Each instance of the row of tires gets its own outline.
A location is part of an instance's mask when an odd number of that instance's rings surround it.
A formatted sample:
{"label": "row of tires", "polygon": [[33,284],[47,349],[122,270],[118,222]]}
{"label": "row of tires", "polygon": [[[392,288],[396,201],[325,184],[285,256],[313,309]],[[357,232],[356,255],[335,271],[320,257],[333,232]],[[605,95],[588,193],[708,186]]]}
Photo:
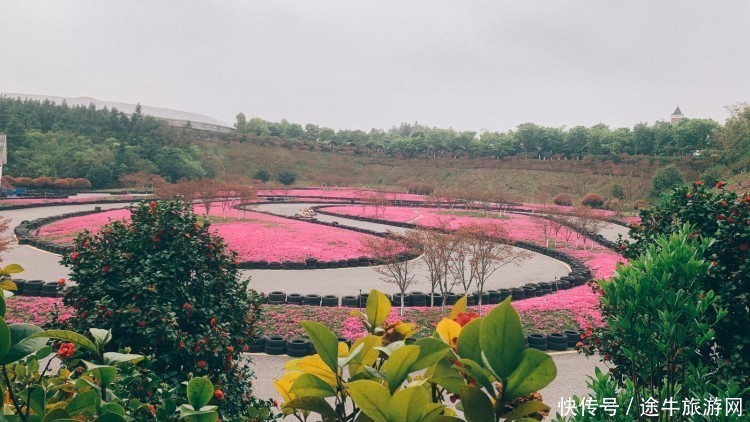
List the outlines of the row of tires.
{"label": "row of tires", "polygon": [[43,297],[63,297],[64,293],[62,290],[62,285],[57,282],[46,282],[42,280],[11,279],[16,284],[17,290],[13,292],[16,295],[22,296]]}
{"label": "row of tires", "polygon": [[567,330],[561,333],[551,333],[547,335],[541,334],[531,334],[527,336],[528,347],[544,351],[550,350],[555,351],[564,351],[568,349],[576,349],[578,343],[582,341],[582,336],[583,330]]}
{"label": "row of tires", "polygon": [[[521,287],[506,289],[504,288],[482,292],[481,296],[478,292],[467,295],[467,305],[477,305],[481,299],[481,304],[499,304],[509,296],[514,301],[551,294],[559,290],[564,290],[583,285],[588,278],[580,275],[575,275],[548,282],[529,283]],[[357,308],[365,307],[369,293],[364,293],[357,295],[349,295],[345,296],[292,293],[288,294],[281,291],[269,292],[266,303],[273,305],[281,305],[286,304],[331,307],[339,306]],[[403,306],[416,307],[422,307],[452,305],[462,296],[455,293],[449,293],[445,295],[415,291],[404,294],[398,293],[386,295],[394,306],[400,306],[403,301]]]}

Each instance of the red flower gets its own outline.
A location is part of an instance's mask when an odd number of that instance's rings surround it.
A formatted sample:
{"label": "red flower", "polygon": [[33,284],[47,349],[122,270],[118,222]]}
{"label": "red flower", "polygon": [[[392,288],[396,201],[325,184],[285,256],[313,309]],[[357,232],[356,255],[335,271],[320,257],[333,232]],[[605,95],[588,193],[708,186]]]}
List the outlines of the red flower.
{"label": "red flower", "polygon": [[109,271],[110,267],[105,265],[105,266],[102,267],[101,271],[104,273]]}
{"label": "red flower", "polygon": [[718,181],[716,185],[717,188],[723,188],[726,184],[726,182],[722,181]]}
{"label": "red flower", "polygon": [[57,284],[60,285],[65,285],[66,281],[65,278],[60,278],[59,280],[58,278]]}
{"label": "red flower", "polygon": [[472,320],[477,318],[480,316],[476,313],[471,312],[473,313],[460,313],[456,316],[455,320],[459,325],[463,327],[464,326]]}
{"label": "red flower", "polygon": [[76,251],[74,251],[71,255],[71,259],[78,259],[79,255],[80,254]]}
{"label": "red flower", "polygon": [[142,321],[138,322],[138,325],[141,327],[145,327],[147,323],[145,322],[147,321]]}
{"label": "red flower", "polygon": [[75,350],[75,345],[72,343],[63,343],[59,348],[57,354],[58,357],[63,358],[69,358],[74,354]]}
{"label": "red flower", "polygon": [[221,391],[223,390],[216,390],[214,394],[214,398],[215,398],[218,400],[223,400],[225,397],[223,392]]}
{"label": "red flower", "polygon": [[725,216],[722,214],[718,214],[717,216],[717,220],[720,221],[725,220]]}
{"label": "red flower", "polygon": [[216,317],[212,317],[210,321],[210,325],[213,326],[216,324],[217,320],[217,318]]}
{"label": "red flower", "polygon": [[149,203],[149,207],[152,209],[156,208],[157,205],[156,202],[152,201]]}
{"label": "red flower", "polygon": [[147,404],[148,408],[152,415],[156,415],[156,411],[155,407],[151,404]]}
{"label": "red flower", "polygon": [[274,399],[273,402],[274,406],[277,407],[279,406],[278,401]]}
{"label": "red flower", "polygon": [[232,346],[228,346],[227,349],[227,351],[231,353],[234,352],[234,348]]}
{"label": "red flower", "polygon": [[152,236],[151,239],[154,243],[159,242],[159,238],[156,236]]}
{"label": "red flower", "polygon": [[243,352],[248,352],[249,350],[249,346],[247,345],[245,345],[243,349],[245,351]]}
{"label": "red flower", "polygon": [[750,250],[750,244],[741,244],[739,248],[742,251],[746,251]]}
{"label": "red flower", "polygon": [[178,348],[184,348],[184,342],[180,341],[178,344]]}
{"label": "red flower", "polygon": [[583,342],[577,342],[576,345],[577,348],[582,348],[584,346]]}
{"label": "red flower", "polygon": [[207,365],[208,364],[204,361],[202,360],[197,362],[197,366],[200,368],[205,368]]}
{"label": "red flower", "polygon": [[619,246],[619,249],[624,251],[625,250],[627,249],[627,246],[623,244]]}
{"label": "red flower", "polygon": [[604,358],[605,361],[610,361],[611,359],[611,354],[607,353],[605,353]]}
{"label": "red flower", "polygon": [[186,310],[190,310],[192,307],[189,303],[185,303],[183,306],[183,309]]}
{"label": "red flower", "polygon": [[692,197],[691,193],[687,193],[686,196],[687,199],[690,199]]}
{"label": "red flower", "polygon": [[697,181],[696,184],[696,186],[700,187],[703,184],[702,181]]}

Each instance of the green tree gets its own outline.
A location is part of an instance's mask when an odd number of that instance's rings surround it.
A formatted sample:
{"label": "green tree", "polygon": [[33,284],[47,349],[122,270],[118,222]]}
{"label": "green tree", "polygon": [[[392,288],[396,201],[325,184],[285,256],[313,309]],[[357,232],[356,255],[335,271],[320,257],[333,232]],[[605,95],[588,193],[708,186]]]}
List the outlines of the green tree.
{"label": "green tree", "polygon": [[722,162],[735,172],[745,172],[750,171],[750,105],[738,106],[737,105],[731,111],[731,116],[726,122],[723,129],[719,133],[719,138],[723,151],[721,157]]}
{"label": "green tree", "polygon": [[288,171],[283,171],[279,173],[278,173],[276,179],[281,183],[286,186],[294,184],[297,178],[297,176],[294,172]]}
{"label": "green tree", "polygon": [[269,172],[265,170],[261,169],[261,170],[256,171],[253,177],[254,180],[258,180],[262,182],[268,182],[271,178],[271,176]]}
{"label": "green tree", "polygon": [[652,185],[651,196],[657,198],[664,193],[666,193],[675,188],[685,183],[684,177],[680,170],[674,165],[668,165],[657,170],[652,178]]}

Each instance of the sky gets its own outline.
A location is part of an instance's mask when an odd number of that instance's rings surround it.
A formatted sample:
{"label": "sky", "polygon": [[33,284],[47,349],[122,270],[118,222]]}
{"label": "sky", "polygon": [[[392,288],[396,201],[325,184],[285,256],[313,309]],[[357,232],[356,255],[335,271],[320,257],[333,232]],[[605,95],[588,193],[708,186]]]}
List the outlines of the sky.
{"label": "sky", "polygon": [[747,44],[750,3],[746,0],[704,1],[607,1],[603,0],[483,1],[225,1],[213,0],[145,1],[3,0],[0,4],[0,92],[80,97],[164,107],[207,115],[232,124],[238,112],[268,120],[312,123],[337,129],[386,129],[404,122],[475,131],[505,131],[527,122],[556,127],[589,126],[600,123],[616,127],[667,120],[678,104],[686,117],[709,118],[722,122],[729,116],[726,106],[750,101],[750,59]]}

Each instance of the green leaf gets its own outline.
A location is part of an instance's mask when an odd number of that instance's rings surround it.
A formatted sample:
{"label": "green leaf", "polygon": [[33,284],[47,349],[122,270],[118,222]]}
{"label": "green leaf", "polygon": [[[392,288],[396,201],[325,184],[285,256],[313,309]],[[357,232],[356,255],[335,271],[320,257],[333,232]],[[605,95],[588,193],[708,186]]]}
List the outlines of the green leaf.
{"label": "green leaf", "polygon": [[494,414],[493,406],[488,396],[477,387],[466,385],[461,390],[460,397],[464,412],[467,422],[495,422],[497,419]]}
{"label": "green leaf", "polygon": [[388,418],[386,412],[390,399],[390,395],[387,389],[379,383],[367,380],[362,380],[351,382],[346,384],[347,391],[354,401],[367,416],[376,422],[388,422]]}
{"label": "green leaf", "polygon": [[117,375],[117,368],[107,365],[98,365],[87,361],[83,361],[88,369],[92,374],[95,379],[99,381],[101,387],[105,387],[109,385],[116,379]]}
{"label": "green leaf", "polygon": [[301,324],[313,344],[316,351],[320,356],[323,361],[334,373],[338,373],[338,341],[337,336],[330,331],[327,327],[319,323],[308,321],[302,321]]}
{"label": "green leaf", "polygon": [[388,298],[384,294],[377,290],[373,289],[370,293],[367,300],[366,307],[367,318],[372,327],[378,327],[382,325],[390,314],[391,308],[391,304]]}
{"label": "green leaf", "polygon": [[134,364],[139,362],[144,359],[144,356],[137,354],[126,354],[115,352],[106,352],[103,357],[105,362],[109,364],[117,364],[126,362]]}
{"label": "green leaf", "polygon": [[187,396],[189,404],[195,409],[199,409],[206,405],[212,399],[214,392],[214,386],[208,378],[204,377],[198,377],[190,380],[187,389]]}
{"label": "green leaf", "polygon": [[419,356],[419,347],[412,345],[408,345],[400,348],[393,352],[388,360],[382,365],[381,370],[386,376],[390,389],[391,393],[396,391],[406,378],[412,365],[416,362]]}
{"label": "green leaf", "polygon": [[479,364],[472,360],[468,359],[460,359],[460,363],[464,366],[461,368],[457,368],[458,370],[463,372],[467,374],[472,378],[480,385],[486,389],[488,393],[495,395],[495,389],[487,375],[486,370]]}
{"label": "green leaf", "polygon": [[98,422],[125,422],[126,420],[124,416],[114,413],[107,411],[102,411],[104,412],[100,412],[100,416],[99,417]]}
{"label": "green leaf", "polygon": [[507,402],[514,399],[537,391],[546,386],[556,378],[556,366],[553,360],[548,354],[536,349],[528,348],[522,354],[522,359],[516,370],[510,375],[505,386],[503,400]]}
{"label": "green leaf", "polygon": [[191,409],[186,405],[182,405],[180,408],[180,420],[184,420],[190,422],[216,422],[219,417],[217,412],[213,410],[199,410]]}
{"label": "green leaf", "polygon": [[4,297],[4,291],[0,291],[0,318],[5,318],[6,312],[6,305]]}
{"label": "green leaf", "polygon": [[94,344],[89,339],[82,335],[68,330],[46,330],[33,334],[28,338],[44,337],[64,341],[73,343],[81,347],[98,356],[99,355],[98,350]]}
{"label": "green leaf", "polygon": [[387,408],[387,415],[389,421],[417,422],[422,420],[422,416],[425,411],[433,409],[428,409],[430,402],[430,395],[423,387],[412,387],[403,389],[395,393],[390,399]]}
{"label": "green leaf", "polygon": [[100,400],[95,390],[90,390],[83,393],[78,394],[70,401],[66,407],[66,410],[70,416],[85,415],[92,416],[96,414],[96,410],[99,404]]}
{"label": "green leaf", "polygon": [[15,264],[10,264],[2,268],[2,272],[8,274],[14,274],[19,273],[24,271],[24,269],[21,265],[17,264],[13,263]]}
{"label": "green leaf", "polygon": [[67,421],[71,420],[68,412],[64,409],[55,409],[46,414],[42,422],[54,422]]}
{"label": "green leaf", "polygon": [[415,344],[419,349],[419,354],[416,361],[409,370],[409,372],[414,372],[428,367],[433,365],[443,358],[450,349],[450,347],[442,341],[435,338],[428,337],[417,340]]}
{"label": "green leaf", "polygon": [[506,416],[506,421],[518,420],[524,417],[537,412],[542,411],[547,412],[551,409],[548,406],[541,402],[534,400],[530,401],[524,402],[514,409],[510,414]]}
{"label": "green leaf", "polygon": [[465,381],[461,373],[452,366],[446,359],[442,359],[436,364],[434,372],[431,377],[431,381],[441,386],[453,394],[459,394],[462,387],[466,385]]}
{"label": "green leaf", "polygon": [[17,285],[11,280],[8,279],[0,281],[0,289],[8,291],[17,291]]}
{"label": "green leaf", "polygon": [[299,410],[306,410],[320,414],[323,420],[327,420],[329,418],[337,418],[336,413],[329,403],[325,399],[318,397],[300,397],[282,405],[284,407]]}
{"label": "green leaf", "polygon": [[11,347],[11,335],[10,330],[4,319],[0,317],[0,359],[2,359],[9,351]]}
{"label": "green leaf", "polygon": [[480,331],[484,318],[476,318],[465,325],[462,329],[457,340],[457,345],[458,355],[464,358],[470,359],[478,363],[482,362],[481,358],[480,337]]}
{"label": "green leaf", "polygon": [[123,416],[125,415],[126,411],[122,406],[116,403],[108,403],[102,405],[101,409],[108,412]]}
{"label": "green leaf", "polygon": [[39,338],[27,339],[33,334],[43,330],[33,324],[21,323],[19,324],[10,324],[8,327],[10,332],[11,346],[6,355],[0,360],[0,364],[8,364],[16,361],[43,348],[48,340],[47,338]]}
{"label": "green leaf", "polygon": [[96,328],[90,328],[89,331],[94,339],[94,340],[100,349],[110,341],[112,337],[111,330],[107,330]]}
{"label": "green leaf", "polygon": [[330,385],[319,378],[311,374],[301,374],[294,382],[291,387],[290,392],[299,397],[313,396],[322,398],[334,396],[337,394]]}
{"label": "green leaf", "polygon": [[364,348],[364,344],[360,343],[360,344],[351,350],[350,349],[349,355],[343,358],[338,358],[338,366],[339,368],[343,368],[350,362],[358,356]]}
{"label": "green leaf", "polygon": [[480,328],[479,344],[490,367],[500,378],[504,379],[510,375],[519,365],[524,348],[524,337],[519,315],[512,306],[509,298],[488,313]]}
{"label": "green leaf", "polygon": [[42,417],[45,415],[45,411],[46,401],[44,389],[38,385],[34,385],[30,397],[29,406],[32,412],[36,415]]}

